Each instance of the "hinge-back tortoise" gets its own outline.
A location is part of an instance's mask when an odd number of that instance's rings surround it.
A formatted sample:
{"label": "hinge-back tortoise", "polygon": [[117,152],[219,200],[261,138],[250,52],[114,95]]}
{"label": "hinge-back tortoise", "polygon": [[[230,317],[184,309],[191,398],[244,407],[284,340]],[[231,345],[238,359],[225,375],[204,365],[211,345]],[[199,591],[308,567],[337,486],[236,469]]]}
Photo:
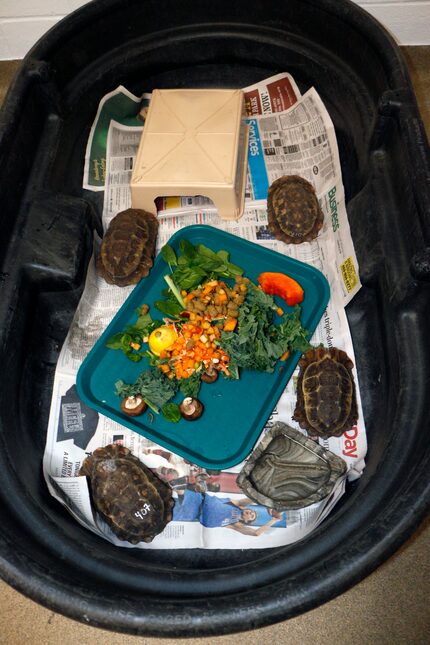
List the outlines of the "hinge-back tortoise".
{"label": "hinge-back tortoise", "polygon": [[124,446],[116,444],[111,444],[103,448],[96,449],[83,463],[79,473],[88,477],[93,502],[97,511],[111,528],[118,538],[136,544],[142,541],[149,542],[158,534],[163,531],[166,525],[172,518],[172,510],[174,503],[170,487],[162,481]]}
{"label": "hinge-back tortoise", "polygon": [[298,364],[300,369],[297,385],[297,400],[293,418],[297,422],[312,435],[316,435],[324,437],[339,436],[350,429],[357,423],[358,415],[354,380],[352,372],[353,363],[344,351],[334,348],[317,347],[309,350],[303,355]]}

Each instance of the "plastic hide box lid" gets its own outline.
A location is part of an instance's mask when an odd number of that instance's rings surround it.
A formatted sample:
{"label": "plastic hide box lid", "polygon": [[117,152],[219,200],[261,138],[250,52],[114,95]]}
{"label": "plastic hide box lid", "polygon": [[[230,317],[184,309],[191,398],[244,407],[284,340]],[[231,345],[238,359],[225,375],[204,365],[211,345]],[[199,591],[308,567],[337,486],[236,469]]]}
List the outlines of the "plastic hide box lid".
{"label": "plastic hide box lid", "polygon": [[221,218],[225,220],[238,220],[243,213],[246,175],[248,128],[243,119],[245,111],[243,90],[195,89],[181,90],[154,90],[152,96],[131,180],[132,206],[155,213],[154,199],[163,196],[185,196],[204,195],[213,201]]}

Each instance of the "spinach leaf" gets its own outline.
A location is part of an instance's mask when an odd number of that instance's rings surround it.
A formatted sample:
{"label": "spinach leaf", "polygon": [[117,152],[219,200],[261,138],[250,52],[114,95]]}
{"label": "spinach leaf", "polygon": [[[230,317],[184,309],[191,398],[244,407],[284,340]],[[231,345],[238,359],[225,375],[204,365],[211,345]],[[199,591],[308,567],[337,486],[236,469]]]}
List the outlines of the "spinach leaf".
{"label": "spinach leaf", "polygon": [[217,254],[214,251],[202,244],[198,244],[196,247],[197,253],[201,256],[205,256],[211,258],[216,258]]}
{"label": "spinach leaf", "polygon": [[[127,358],[133,362],[139,362],[143,356],[139,352],[134,350],[131,346],[131,342],[135,342],[140,345],[142,341],[140,335],[129,334],[127,331],[120,334],[120,340],[119,347],[114,348],[119,349],[125,354]],[[116,338],[119,335],[115,335]]]}
{"label": "spinach leaf", "polygon": [[141,313],[140,313],[135,323],[134,322],[134,327],[139,329],[141,330],[145,330],[153,325],[154,322],[151,315],[147,312],[143,314]]}
{"label": "spinach leaf", "polygon": [[145,352],[140,352],[132,347],[131,342],[141,346],[144,338],[150,334],[156,328],[163,324],[161,320],[154,320],[149,313],[146,311],[139,315],[136,321],[133,325],[129,325],[122,331],[115,334],[107,340],[106,345],[109,349],[121,350],[127,358],[133,362],[139,362],[142,358]]}
{"label": "spinach leaf", "polygon": [[199,285],[208,275],[204,269],[197,266],[189,267],[191,266],[181,266],[176,269],[174,273],[174,280],[177,285],[182,289],[188,291]]}
{"label": "spinach leaf", "polygon": [[172,266],[176,266],[177,264],[177,257],[175,252],[172,246],[168,244],[166,244],[162,247],[161,252],[161,254],[163,258],[168,264]]}
{"label": "spinach leaf", "polygon": [[243,275],[244,272],[242,268],[230,262],[228,262],[226,266],[226,270],[224,271],[229,274],[228,275],[227,277],[234,277],[236,276]]}
{"label": "spinach leaf", "polygon": [[179,303],[175,300],[170,299],[168,300],[158,300],[154,302],[154,306],[162,313],[170,317],[176,318],[180,314],[183,309]]}
{"label": "spinach leaf", "polygon": [[223,250],[219,250],[217,253],[218,257],[220,257],[223,262],[227,263],[229,259],[229,254],[227,251]]}
{"label": "spinach leaf", "polygon": [[195,257],[196,253],[196,251],[192,243],[185,239],[182,239],[179,246],[184,258],[187,259],[191,259]]}
{"label": "spinach leaf", "polygon": [[122,349],[123,345],[122,344],[123,334],[124,336],[123,332],[118,332],[118,333],[109,338],[107,342],[106,343],[106,347],[113,349]]}
{"label": "spinach leaf", "polygon": [[161,408],[161,414],[165,417],[167,421],[177,423],[182,417],[179,407],[176,403],[170,402],[165,404]]}
{"label": "spinach leaf", "polygon": [[[172,274],[163,276],[170,288],[168,292],[164,289],[162,295],[169,300],[174,296],[183,309],[185,309],[185,303],[180,292],[184,290],[189,291],[197,287],[211,278],[232,278],[243,273],[243,269],[229,261],[229,253],[223,249],[216,252],[202,244],[193,245],[189,240],[181,239],[179,246],[180,254],[177,256],[173,248],[168,243],[163,247],[161,253],[164,260],[168,263]],[[174,315],[171,306],[161,304],[162,301],[157,301],[156,305],[159,310],[168,315]],[[180,313],[176,309],[175,314]]]}
{"label": "spinach leaf", "polygon": [[198,267],[207,274],[212,272],[216,272],[223,268],[223,263],[220,259],[216,257],[212,258],[204,256],[198,256],[193,263],[194,267]]}
{"label": "spinach leaf", "polygon": [[124,351],[124,353],[128,359],[132,361],[133,362],[138,362],[142,359],[142,355],[140,353],[136,352],[133,351],[131,347],[129,350]]}

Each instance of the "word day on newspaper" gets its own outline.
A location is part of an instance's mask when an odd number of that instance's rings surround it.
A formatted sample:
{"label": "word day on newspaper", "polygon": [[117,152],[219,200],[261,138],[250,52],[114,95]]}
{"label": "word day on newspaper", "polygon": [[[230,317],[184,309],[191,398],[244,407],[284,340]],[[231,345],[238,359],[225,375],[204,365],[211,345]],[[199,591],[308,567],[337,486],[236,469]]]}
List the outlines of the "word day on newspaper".
{"label": "word day on newspaper", "polygon": [[[116,442],[123,444],[172,488],[175,501],[173,519],[151,543],[141,543],[136,547],[161,549],[182,548],[266,548],[290,544],[303,538],[321,523],[344,493],[346,480],[354,480],[362,475],[367,446],[358,379],[354,368],[359,416],[357,425],[342,436],[319,440],[320,445],[343,459],[347,465],[347,473],[337,481],[330,496],[305,508],[273,514],[265,507],[247,498],[235,481],[244,463],[224,471],[210,471],[190,463],[88,407],[79,400],[76,389],[76,375],[82,361],[134,288],[109,285],[96,275],[94,256],[89,265],[84,290],[58,361],[54,383],[44,460],[44,474],[50,492],[85,527],[119,546],[136,548],[116,537],[108,526],[93,512],[86,478],[78,474],[84,459],[97,448]],[[290,74],[281,74],[244,89],[250,130],[245,211],[238,221],[222,221],[208,198],[191,196],[160,198],[158,202],[159,230],[157,252],[178,229],[193,224],[208,224],[309,264],[323,272],[329,282],[331,294],[326,310],[311,340],[311,344],[342,348],[354,362],[354,351],[344,308],[360,288],[358,265],[348,225],[337,144],[333,124],[315,89],[311,88],[302,96]],[[88,140],[83,185],[86,190],[103,191],[103,226],[106,231],[110,221],[119,212],[131,206],[130,180],[150,98],[148,93],[136,98],[122,86],[102,99]],[[317,238],[311,242],[298,245],[286,244],[274,238],[268,228],[266,201],[268,187],[277,177],[295,173],[313,182],[324,216],[324,225]],[[300,430],[292,418],[296,401],[297,369],[282,394],[259,439],[278,421]],[[254,510],[254,520],[243,532],[242,511],[248,507]],[[220,503],[227,511],[220,514]]]}

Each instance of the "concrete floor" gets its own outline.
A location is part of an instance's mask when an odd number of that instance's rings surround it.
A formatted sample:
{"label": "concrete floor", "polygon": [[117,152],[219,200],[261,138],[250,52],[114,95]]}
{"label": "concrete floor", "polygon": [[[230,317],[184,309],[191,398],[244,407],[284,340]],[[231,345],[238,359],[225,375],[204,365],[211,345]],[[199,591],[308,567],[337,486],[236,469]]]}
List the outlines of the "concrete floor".
{"label": "concrete floor", "polygon": [[[206,639],[171,639],[128,636],[91,627],[66,618],[35,603],[0,581],[0,645],[27,645],[71,645],[77,643],[84,645],[176,645],[183,643],[225,645],[270,642],[274,644],[327,645],[427,645],[430,641],[430,520],[428,520],[398,552],[363,581],[342,595],[320,607],[296,618],[272,626],[235,635]],[[430,140],[430,47],[403,47],[410,71],[422,117]],[[3,99],[9,82],[19,65],[19,61],[0,61],[0,104]]]}

